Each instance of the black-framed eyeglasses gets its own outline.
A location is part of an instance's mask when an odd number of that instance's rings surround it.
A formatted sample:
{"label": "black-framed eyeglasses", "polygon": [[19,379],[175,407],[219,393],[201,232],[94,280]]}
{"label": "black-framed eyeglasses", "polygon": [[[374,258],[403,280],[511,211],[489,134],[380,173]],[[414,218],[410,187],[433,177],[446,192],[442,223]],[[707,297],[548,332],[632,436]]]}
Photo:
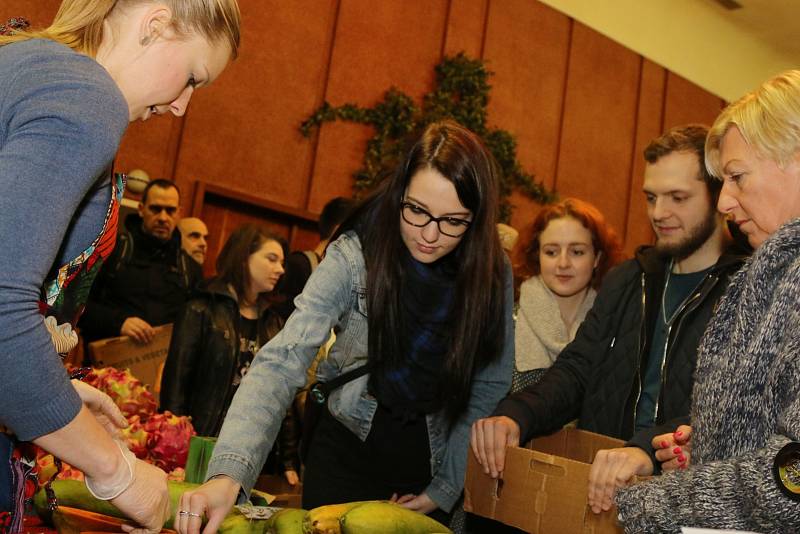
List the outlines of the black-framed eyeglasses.
{"label": "black-framed eyeglasses", "polygon": [[460,237],[466,232],[472,221],[453,217],[434,217],[426,210],[413,203],[403,201],[401,204],[401,215],[404,221],[416,227],[425,227],[432,221],[437,224],[439,232],[450,237]]}

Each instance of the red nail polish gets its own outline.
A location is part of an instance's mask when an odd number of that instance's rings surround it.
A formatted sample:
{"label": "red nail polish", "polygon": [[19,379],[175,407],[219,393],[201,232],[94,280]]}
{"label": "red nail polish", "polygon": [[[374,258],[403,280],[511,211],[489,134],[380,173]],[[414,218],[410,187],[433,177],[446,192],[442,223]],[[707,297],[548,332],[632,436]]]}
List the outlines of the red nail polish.
{"label": "red nail polish", "polygon": [[667,441],[661,441],[661,448],[667,448],[668,446],[669,445]]}
{"label": "red nail polish", "polygon": [[676,447],[673,449],[673,453],[676,454],[681,454],[681,452],[682,452],[680,447]]}
{"label": "red nail polish", "polygon": [[686,457],[682,454],[678,456],[677,459],[680,463],[684,463],[686,461]]}
{"label": "red nail polish", "polygon": [[682,431],[676,431],[674,434],[675,437],[678,438],[682,436],[683,435]]}

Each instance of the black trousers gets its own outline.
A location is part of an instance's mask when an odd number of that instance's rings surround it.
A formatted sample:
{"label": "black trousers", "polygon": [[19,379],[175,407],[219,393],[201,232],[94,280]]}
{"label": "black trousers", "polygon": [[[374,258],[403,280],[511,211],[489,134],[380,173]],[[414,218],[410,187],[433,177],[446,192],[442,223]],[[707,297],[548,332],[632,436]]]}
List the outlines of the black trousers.
{"label": "black trousers", "polygon": [[[431,456],[425,416],[421,416],[411,421],[401,421],[393,417],[387,409],[379,406],[374,418],[368,439],[363,442],[354,434],[325,410],[316,426],[306,462],[303,484],[303,508],[308,509],[323,505],[365,500],[388,500],[395,493],[399,496],[411,493],[418,495],[425,489],[432,479],[430,463]],[[431,516],[446,525],[449,520],[449,515],[439,510]]]}

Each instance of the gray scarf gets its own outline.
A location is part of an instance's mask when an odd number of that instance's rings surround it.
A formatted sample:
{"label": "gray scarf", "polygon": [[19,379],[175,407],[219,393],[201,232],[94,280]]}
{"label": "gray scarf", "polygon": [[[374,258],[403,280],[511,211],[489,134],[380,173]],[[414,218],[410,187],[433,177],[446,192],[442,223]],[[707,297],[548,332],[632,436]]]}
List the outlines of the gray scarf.
{"label": "gray scarf", "polygon": [[590,287],[569,331],[562,318],[556,297],[538,276],[534,276],[522,283],[515,329],[516,370],[521,372],[550,367],[565,346],[574,338],[578,328],[593,305],[597,292]]}

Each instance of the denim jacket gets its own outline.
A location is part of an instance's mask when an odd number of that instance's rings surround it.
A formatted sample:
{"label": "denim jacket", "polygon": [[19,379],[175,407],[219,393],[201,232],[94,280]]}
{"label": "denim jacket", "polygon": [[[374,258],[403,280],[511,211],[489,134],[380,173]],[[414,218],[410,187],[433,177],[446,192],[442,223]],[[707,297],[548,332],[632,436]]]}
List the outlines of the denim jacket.
{"label": "denim jacket", "polygon": [[[325,258],[310,277],[303,291],[295,300],[296,308],[283,329],[259,351],[233,399],[208,468],[208,478],[222,473],[240,482],[246,496],[254,485],[262,464],[271,448],[289,404],[298,389],[306,384],[306,372],[319,348],[328,338],[332,327],[338,336],[326,359],[317,368],[318,379],[325,381],[365,363],[368,355],[366,280],[365,263],[359,239],[354,233],[346,233],[328,247]],[[477,419],[488,416],[509,390],[514,358],[513,325],[512,317],[513,295],[511,271],[507,261],[505,288],[505,337],[502,356],[475,374],[468,408],[450,432],[443,412],[426,415],[430,443],[432,480],[425,492],[440,508],[450,511],[463,489],[471,423]],[[367,375],[343,385],[329,396],[328,405],[329,412],[363,441],[368,435],[378,402],[367,390]]]}

